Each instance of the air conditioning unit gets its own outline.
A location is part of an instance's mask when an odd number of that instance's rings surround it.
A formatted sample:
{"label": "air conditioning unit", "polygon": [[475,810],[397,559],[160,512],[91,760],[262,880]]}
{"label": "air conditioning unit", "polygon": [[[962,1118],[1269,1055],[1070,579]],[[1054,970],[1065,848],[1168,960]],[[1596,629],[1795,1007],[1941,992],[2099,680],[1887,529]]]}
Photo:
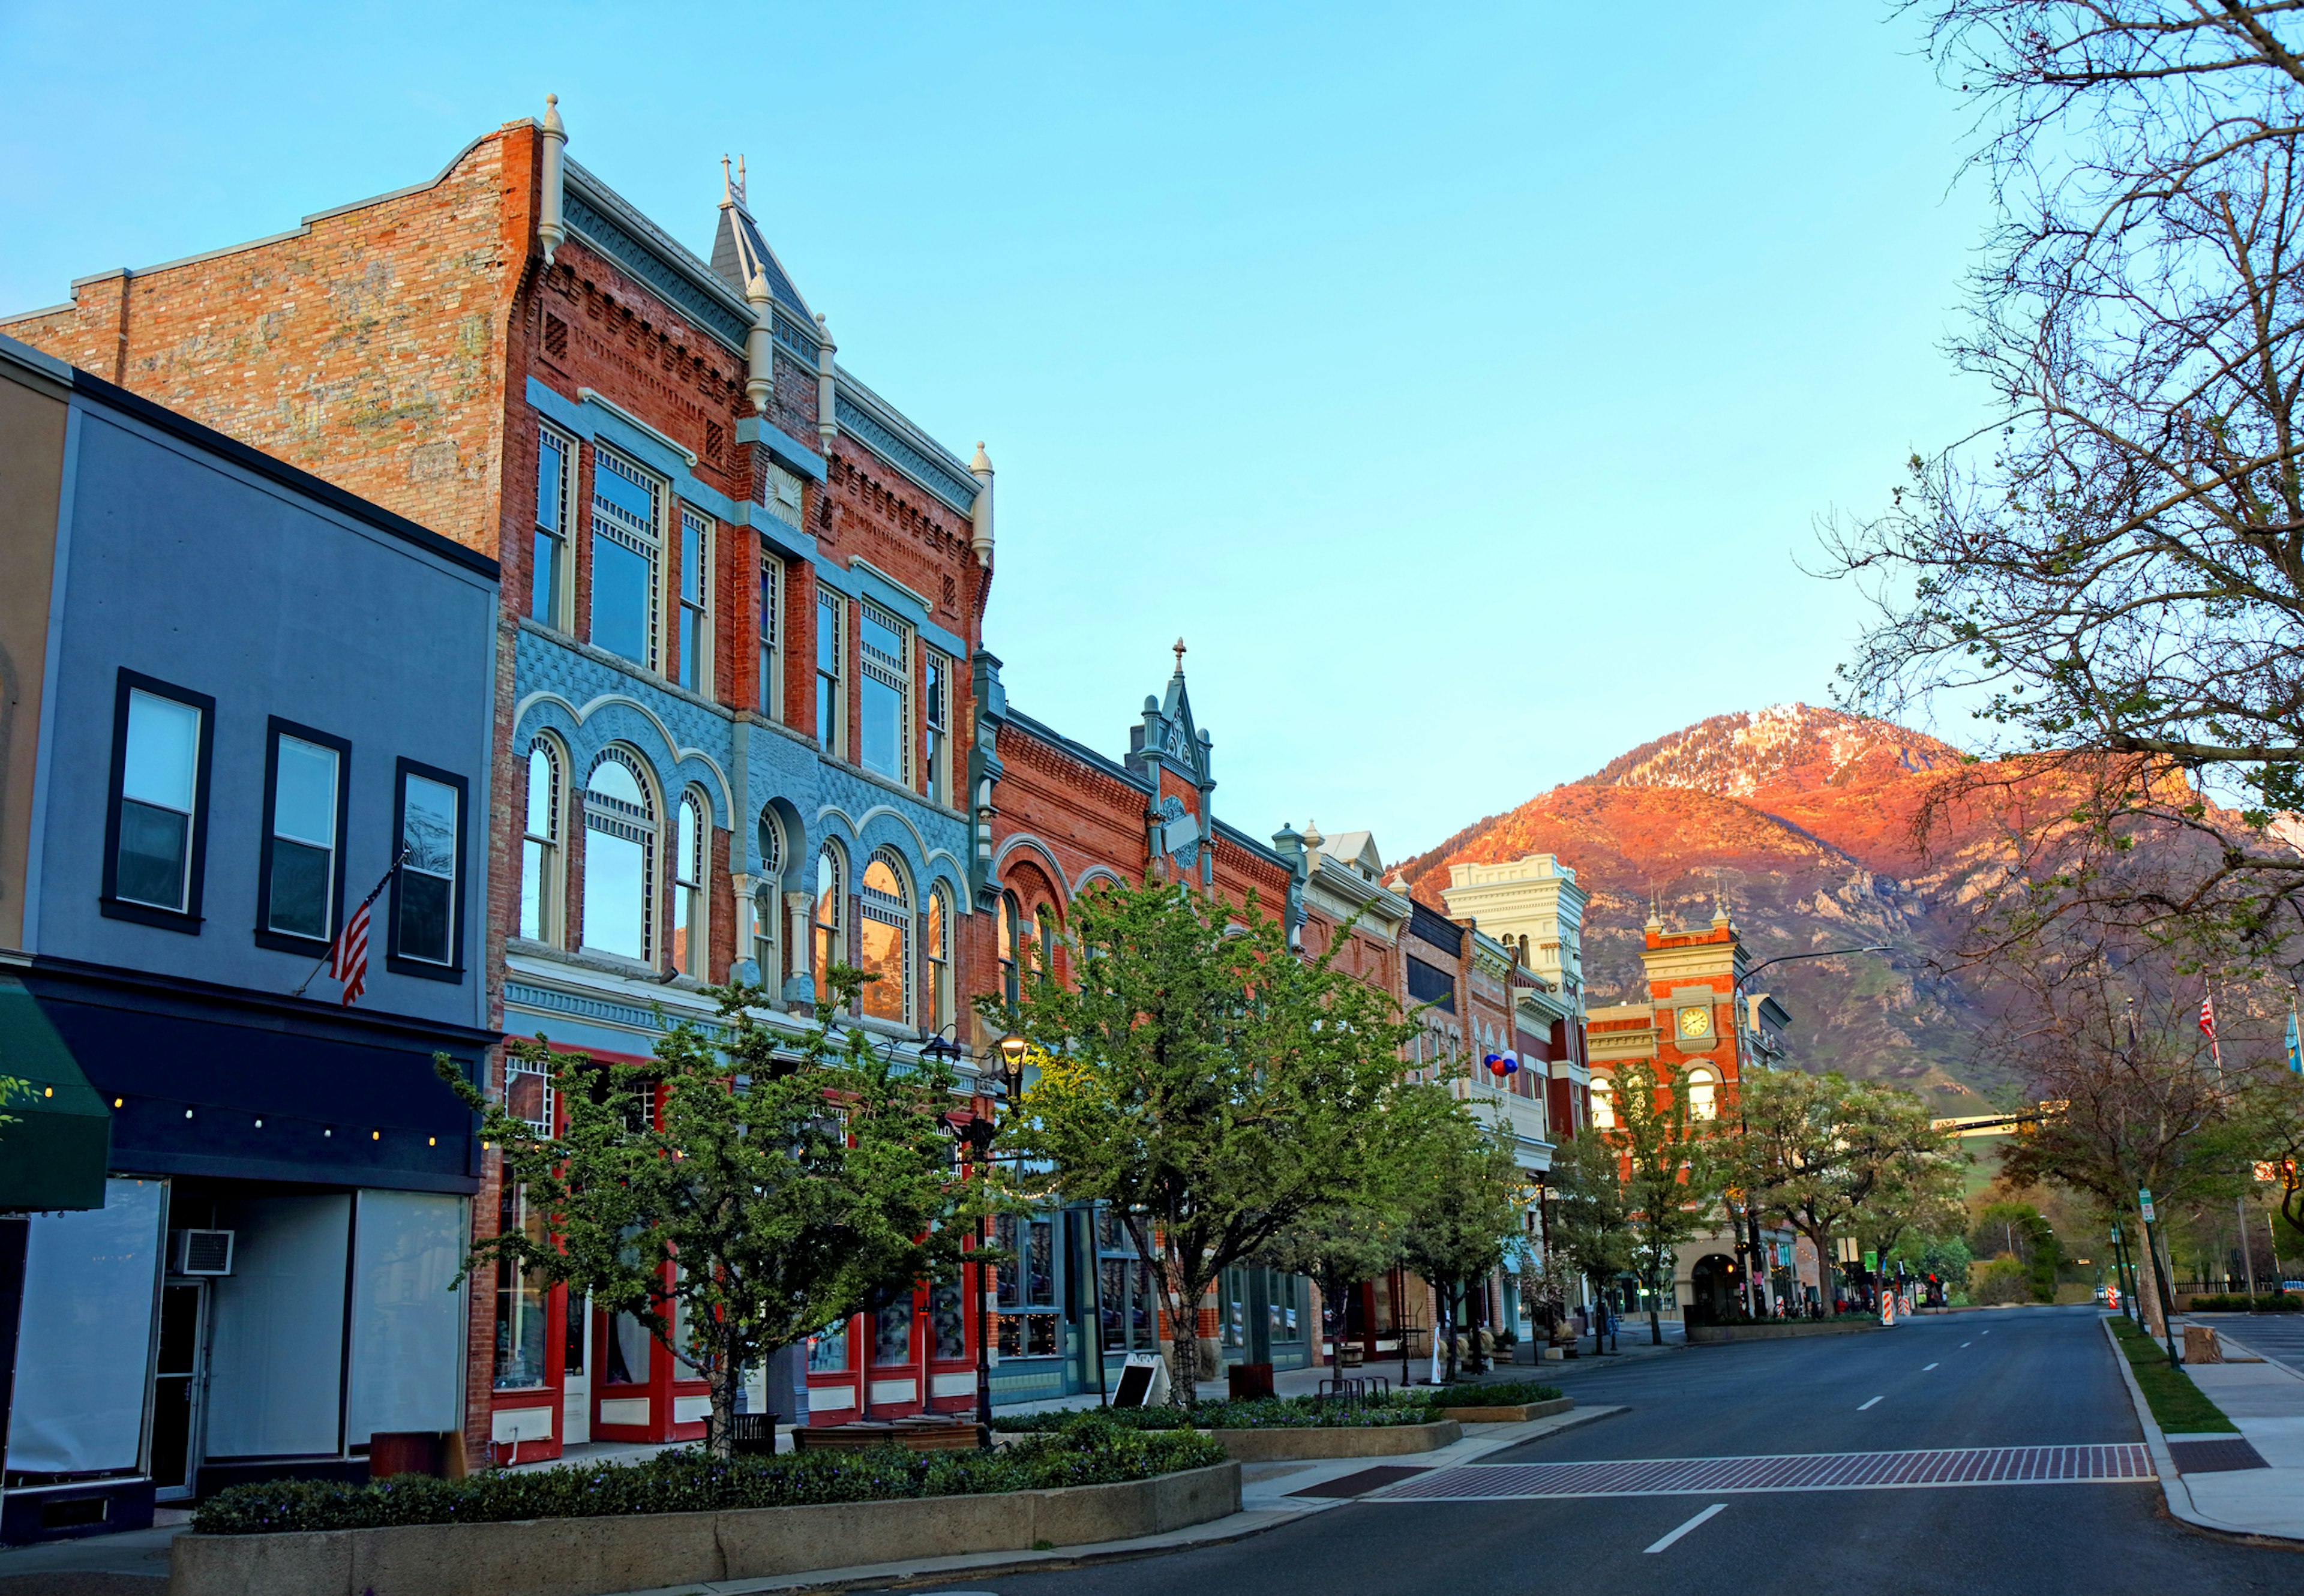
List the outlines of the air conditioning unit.
{"label": "air conditioning unit", "polygon": [[226,1277],[233,1273],[234,1231],[227,1229],[183,1229],[172,1232],[171,1272],[182,1276],[203,1277]]}

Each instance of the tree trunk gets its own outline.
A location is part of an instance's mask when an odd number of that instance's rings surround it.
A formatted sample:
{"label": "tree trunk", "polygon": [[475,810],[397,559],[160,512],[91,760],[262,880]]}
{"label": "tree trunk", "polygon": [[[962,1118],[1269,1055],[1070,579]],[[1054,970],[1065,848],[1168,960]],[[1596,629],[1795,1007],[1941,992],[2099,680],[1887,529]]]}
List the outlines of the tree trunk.
{"label": "tree trunk", "polygon": [[733,1457],[733,1400],[735,1376],[731,1365],[727,1338],[723,1336],[714,1352],[713,1365],[707,1374],[709,1395],[709,1422],[707,1425],[707,1448],[709,1456],[721,1461]]}
{"label": "tree trunk", "polygon": [[1457,1347],[1457,1324],[1453,1286],[1448,1283],[1435,1282],[1435,1290],[1439,1311],[1436,1316],[1442,1322],[1445,1337],[1443,1366],[1444,1384],[1454,1384],[1460,1373]]}
{"label": "tree trunk", "polygon": [[1199,1307],[1209,1282],[1187,1278],[1172,1246],[1169,1259],[1171,1290],[1175,1301],[1172,1312],[1170,1351],[1172,1382],[1172,1405],[1188,1408],[1197,1405],[1199,1373]]}
{"label": "tree trunk", "polygon": [[2165,1338],[2166,1322],[2162,1308],[2159,1292],[2159,1274],[2156,1248],[2148,1244],[2135,1250],[2134,1265],[2137,1276],[2137,1295],[2144,1327],[2154,1338]]}

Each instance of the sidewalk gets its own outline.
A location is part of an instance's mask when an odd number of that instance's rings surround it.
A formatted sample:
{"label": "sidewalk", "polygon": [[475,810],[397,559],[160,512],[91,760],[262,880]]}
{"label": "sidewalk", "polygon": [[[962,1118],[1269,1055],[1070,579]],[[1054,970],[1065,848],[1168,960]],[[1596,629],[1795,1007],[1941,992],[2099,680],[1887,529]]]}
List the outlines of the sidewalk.
{"label": "sidewalk", "polygon": [[2191,1382],[2240,1429],[2239,1439],[2224,1434],[2167,1434],[2159,1429],[2118,1345],[2112,1348],[2140,1422],[2172,1515],[2189,1524],[2223,1532],[2304,1542],[2304,1374],[2265,1358],[2217,1327],[2227,1356],[2246,1361],[2184,1365]]}

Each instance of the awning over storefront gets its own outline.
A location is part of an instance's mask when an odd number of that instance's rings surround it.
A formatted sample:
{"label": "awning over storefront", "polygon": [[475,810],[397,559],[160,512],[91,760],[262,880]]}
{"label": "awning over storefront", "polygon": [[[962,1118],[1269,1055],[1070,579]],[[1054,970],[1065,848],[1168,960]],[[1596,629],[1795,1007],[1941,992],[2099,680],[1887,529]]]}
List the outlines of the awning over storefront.
{"label": "awning over storefront", "polygon": [[0,1125],[0,1212],[102,1209],[105,1204],[112,1114],[31,994],[20,981],[0,975],[0,1082],[9,1082],[0,1112],[15,1122]]}

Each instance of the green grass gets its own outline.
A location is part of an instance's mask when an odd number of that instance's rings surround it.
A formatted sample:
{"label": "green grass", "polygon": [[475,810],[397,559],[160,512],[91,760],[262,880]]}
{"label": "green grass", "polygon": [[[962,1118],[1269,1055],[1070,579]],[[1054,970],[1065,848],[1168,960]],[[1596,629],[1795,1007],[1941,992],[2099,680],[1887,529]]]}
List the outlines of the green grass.
{"label": "green grass", "polygon": [[2164,1346],[2122,1315],[2109,1320],[2156,1422],[2164,1432],[2212,1432],[2238,1433],[2238,1428],[2198,1388],[2181,1370],[2170,1367]]}

